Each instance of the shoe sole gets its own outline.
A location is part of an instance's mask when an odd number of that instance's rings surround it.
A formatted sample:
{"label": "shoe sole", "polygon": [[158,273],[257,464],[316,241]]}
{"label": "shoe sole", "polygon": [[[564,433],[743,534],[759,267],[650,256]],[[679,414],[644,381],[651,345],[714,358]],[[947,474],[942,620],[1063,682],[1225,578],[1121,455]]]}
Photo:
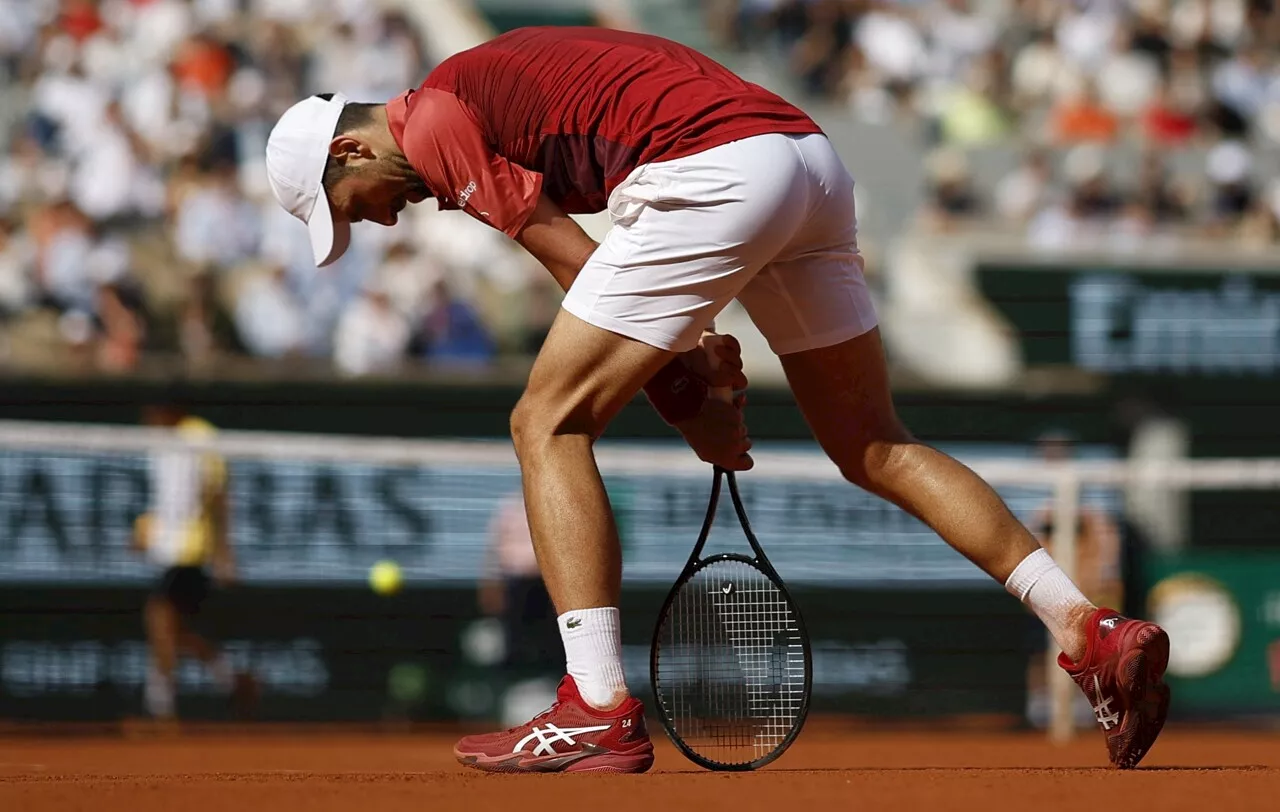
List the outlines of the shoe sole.
{"label": "shoe sole", "polygon": [[482,771],[497,773],[594,773],[635,774],[647,772],[654,762],[652,746],[630,753],[605,752],[584,755],[580,758],[560,755],[536,759],[518,753],[494,757],[478,754],[461,753],[455,749],[454,754],[461,765]]}
{"label": "shoe sole", "polygon": [[1112,764],[1119,769],[1131,769],[1139,763],[1155,743],[1165,723],[1170,703],[1170,689],[1162,682],[1169,660],[1169,638],[1164,630],[1153,624],[1147,624],[1136,632],[1131,651],[1122,658],[1117,667],[1118,688],[1127,709],[1112,751]]}

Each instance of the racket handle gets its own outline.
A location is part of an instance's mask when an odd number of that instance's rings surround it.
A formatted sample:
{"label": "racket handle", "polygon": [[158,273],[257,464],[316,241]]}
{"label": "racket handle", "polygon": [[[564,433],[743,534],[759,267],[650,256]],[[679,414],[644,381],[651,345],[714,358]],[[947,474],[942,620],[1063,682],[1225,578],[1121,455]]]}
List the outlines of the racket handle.
{"label": "racket handle", "polygon": [[[723,362],[716,353],[716,348],[725,341],[721,335],[710,335],[703,339],[704,346],[711,350],[709,362],[713,371],[717,371]],[[708,387],[708,398],[726,403],[732,403],[734,395],[732,387]]]}

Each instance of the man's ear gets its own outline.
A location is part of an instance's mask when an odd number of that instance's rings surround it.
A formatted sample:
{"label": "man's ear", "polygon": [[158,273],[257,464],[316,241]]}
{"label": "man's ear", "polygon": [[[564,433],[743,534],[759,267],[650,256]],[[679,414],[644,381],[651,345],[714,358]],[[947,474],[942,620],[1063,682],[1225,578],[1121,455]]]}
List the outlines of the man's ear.
{"label": "man's ear", "polygon": [[375,157],[368,145],[348,134],[341,134],[332,139],[329,146],[329,155],[340,164],[344,164],[355,158],[371,159]]}

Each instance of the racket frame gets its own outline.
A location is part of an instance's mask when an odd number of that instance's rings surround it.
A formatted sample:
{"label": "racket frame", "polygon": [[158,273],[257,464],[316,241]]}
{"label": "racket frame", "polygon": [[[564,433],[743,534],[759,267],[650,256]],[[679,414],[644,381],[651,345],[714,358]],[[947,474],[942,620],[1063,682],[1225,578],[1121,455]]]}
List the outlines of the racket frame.
{"label": "racket frame", "polygon": [[[734,472],[715,466],[711,493],[707,510],[697,541],[683,569],[663,602],[651,641],[650,662],[650,682],[661,723],[668,737],[684,756],[696,764],[709,770],[741,772],[756,770],[776,760],[790,747],[804,726],[808,713],[812,689],[812,653],[808,631],[800,610],[779,574],[767,557],[752,529],[738,489]],[[804,666],[804,686],[795,722],[786,737],[766,755],[751,762],[739,763],[723,763],[706,758],[692,750],[676,732],[658,687],[658,665],[661,634],[671,606],[683,586],[704,568],[722,561],[736,561],[755,567],[771,581],[791,608],[795,626],[801,641]],[[730,497],[740,524],[754,554],[750,557],[737,553],[718,553],[704,559],[700,557],[710,534],[718,508],[723,480],[727,480]]]}

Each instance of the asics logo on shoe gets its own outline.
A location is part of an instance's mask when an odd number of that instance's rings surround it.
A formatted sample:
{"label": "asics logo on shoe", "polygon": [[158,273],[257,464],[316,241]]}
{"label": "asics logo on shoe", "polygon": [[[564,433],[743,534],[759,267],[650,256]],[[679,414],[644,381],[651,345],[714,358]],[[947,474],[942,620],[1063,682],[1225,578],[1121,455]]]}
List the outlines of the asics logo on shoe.
{"label": "asics logo on shoe", "polygon": [[561,728],[553,724],[548,723],[545,727],[534,727],[531,732],[517,743],[512,752],[519,753],[529,744],[537,740],[538,744],[532,751],[533,756],[552,755],[558,753],[552,745],[558,742],[563,742],[571,746],[578,744],[576,738],[589,733],[599,732],[607,730],[612,726],[608,725],[572,728]]}
{"label": "asics logo on shoe", "polygon": [[1096,719],[1104,731],[1108,731],[1113,727],[1119,724],[1120,718],[1119,714],[1110,708],[1113,698],[1103,696],[1098,676],[1094,674],[1093,679],[1095,694],[1097,701],[1093,708]]}

